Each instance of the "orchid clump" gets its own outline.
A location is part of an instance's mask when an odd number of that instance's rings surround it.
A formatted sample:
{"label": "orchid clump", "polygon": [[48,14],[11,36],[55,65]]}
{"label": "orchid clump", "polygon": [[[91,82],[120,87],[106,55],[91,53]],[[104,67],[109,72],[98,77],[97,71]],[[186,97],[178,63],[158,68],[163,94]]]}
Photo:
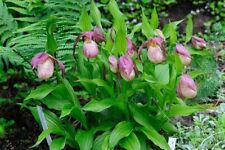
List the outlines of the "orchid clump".
{"label": "orchid clump", "polygon": [[[185,101],[192,101],[197,94],[197,83],[194,81],[196,76],[190,75],[188,66],[191,62],[192,56],[201,52],[190,51],[190,47],[189,43],[192,35],[188,33],[185,41],[178,39],[176,30],[179,23],[169,22],[163,30],[160,30],[158,26],[158,16],[155,8],[152,12],[153,19],[149,22],[143,11],[141,26],[128,34],[124,15],[119,9],[117,4],[114,0],[110,0],[108,8],[113,17],[112,27],[106,30],[101,23],[102,19],[98,8],[92,0],[91,3],[90,12],[92,19],[89,18],[88,11],[83,9],[80,21],[87,23],[81,27],[81,31],[74,42],[73,47],[74,67],[65,73],[65,77],[56,83],[37,87],[33,93],[41,91],[45,93],[40,102],[49,109],[48,115],[50,129],[45,132],[41,135],[58,134],[52,143],[60,139],[63,143],[62,148],[66,144],[76,149],[87,150],[110,150],[119,148],[141,150],[145,147],[151,148],[153,144],[164,150],[170,150],[167,140],[170,135],[177,131],[171,120],[171,119],[177,116],[203,111],[206,106],[187,105]],[[60,62],[50,55],[46,53],[41,53],[33,58],[32,63],[33,67],[38,69],[38,77],[45,80],[52,76],[55,62],[62,66]],[[136,42],[135,32],[141,31],[147,40],[141,44]],[[31,93],[26,100],[27,102],[36,97]],[[43,140],[43,137],[38,140],[37,145]],[[191,42],[196,46],[196,40]],[[98,26],[93,29],[92,24]],[[188,25],[189,28],[193,26]]]}

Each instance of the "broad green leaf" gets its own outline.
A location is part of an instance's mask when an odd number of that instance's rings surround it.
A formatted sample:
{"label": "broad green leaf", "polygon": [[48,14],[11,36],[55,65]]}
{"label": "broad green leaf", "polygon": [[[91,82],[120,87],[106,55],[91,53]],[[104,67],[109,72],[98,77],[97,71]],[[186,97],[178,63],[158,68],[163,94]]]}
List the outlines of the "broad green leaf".
{"label": "broad green leaf", "polygon": [[133,131],[129,136],[121,140],[120,145],[122,147],[126,149],[127,150],[141,150],[141,146],[139,141],[135,133]]}
{"label": "broad green leaf", "polygon": [[86,117],[82,109],[81,108],[81,107],[74,106],[70,114],[74,119],[76,119],[82,123],[85,128],[87,128],[87,124]]}
{"label": "broad green leaf", "polygon": [[95,139],[92,150],[100,150],[101,146],[102,147],[104,140],[108,135],[109,138],[110,132],[104,132],[104,133],[100,135]]}
{"label": "broad green leaf", "polygon": [[188,17],[186,29],[186,36],[185,43],[189,42],[191,39],[193,32],[193,26],[192,17],[190,14]]}
{"label": "broad green leaf", "polygon": [[115,124],[111,122],[107,122],[107,121],[103,123],[102,123],[95,128],[94,127],[94,132],[103,131],[108,131],[114,127],[115,125]]}
{"label": "broad green leaf", "polygon": [[149,139],[156,145],[160,147],[161,149],[166,150],[170,150],[170,148],[166,141],[166,139],[155,130],[153,129],[147,129],[143,127],[142,126],[141,130],[147,137]]}
{"label": "broad green leaf", "polygon": [[47,22],[46,28],[47,34],[47,36],[46,49],[49,54],[54,54],[56,52],[57,48],[57,43],[55,37],[54,39],[54,34],[53,34],[56,27],[55,28],[56,24],[56,17],[50,17],[48,21]]}
{"label": "broad green leaf", "polygon": [[194,79],[199,76],[203,75],[208,74],[208,72],[199,70],[193,70],[195,71],[190,71],[188,74]]}
{"label": "broad green leaf", "polygon": [[75,139],[79,145],[80,149],[81,150],[91,150],[93,143],[94,134],[92,130],[86,131],[82,130],[78,130],[77,135],[76,133]]}
{"label": "broad green leaf", "polygon": [[36,143],[32,146],[29,148],[33,148],[39,145],[50,133],[53,133],[53,129],[52,128],[48,128],[48,129],[43,131],[38,137],[38,139]]}
{"label": "broad green leaf", "polygon": [[143,73],[143,66],[140,60],[137,60],[136,63],[137,68],[139,72]]}
{"label": "broad green leaf", "polygon": [[108,3],[108,8],[110,12],[114,19],[114,25],[113,25],[115,30],[116,30],[117,33],[119,29],[124,29],[125,25],[125,21],[124,16],[120,11],[118,6],[115,0],[110,0],[109,5]]}
{"label": "broad green leaf", "polygon": [[139,24],[136,24],[133,28],[131,32],[128,36],[131,40],[132,39],[135,33],[139,31],[140,29],[141,31],[142,23],[137,23]]}
{"label": "broad green leaf", "polygon": [[54,17],[50,17],[47,21],[46,28],[47,34],[53,35],[51,34],[53,34],[56,27],[56,23],[57,19],[54,15]]}
{"label": "broad green leaf", "polygon": [[80,17],[79,24],[80,29],[84,32],[87,31],[91,31],[92,27],[91,21],[87,11],[86,8],[87,7],[83,7],[83,9]]}
{"label": "broad green leaf", "polygon": [[[55,114],[45,109],[43,109],[43,110],[46,120],[48,128],[49,130],[50,128],[52,133],[58,133],[56,134],[60,135],[64,136],[65,134],[64,128],[61,122]],[[28,108],[31,112],[35,119],[39,124],[40,125],[41,125],[39,116],[38,115],[37,108],[35,107],[28,107]]]}
{"label": "broad green leaf", "polygon": [[123,15],[120,11],[118,6],[115,0],[110,0],[109,4],[108,5],[109,10],[110,12],[113,16],[115,18],[119,17]]}
{"label": "broad green leaf", "polygon": [[79,101],[76,96],[74,92],[73,88],[70,84],[68,80],[64,79],[63,78],[63,83],[67,90],[69,96],[71,100],[74,104],[75,105],[80,107],[80,105]]}
{"label": "broad green leaf", "polygon": [[106,50],[107,50],[111,53],[113,46],[113,41],[111,35],[111,30],[108,30],[107,34],[106,35],[106,45],[105,46]]}
{"label": "broad green leaf", "polygon": [[113,96],[114,95],[113,91],[113,87],[109,86],[107,82],[101,79],[79,79],[78,82],[91,83],[92,83],[100,87],[102,87],[107,91],[109,95]]}
{"label": "broad green leaf", "polygon": [[140,142],[141,150],[149,150],[147,144],[146,140],[147,140],[145,136],[146,135],[138,135],[138,139]]}
{"label": "broad green leaf", "polygon": [[152,33],[154,33],[152,28],[148,21],[147,17],[146,17],[143,8],[142,10],[142,33],[147,37],[145,38],[149,38],[153,36],[154,34]]}
{"label": "broad green leaf", "polygon": [[101,20],[101,14],[99,10],[95,4],[94,0],[91,0],[90,11],[91,15],[97,26],[101,27],[102,29]]}
{"label": "broad green leaf", "polygon": [[46,45],[46,49],[49,54],[54,54],[56,52],[57,48],[57,43],[52,33],[52,36],[51,34],[47,34],[47,40]]}
{"label": "broad green leaf", "polygon": [[151,19],[150,24],[151,22],[151,26],[153,29],[157,29],[158,27],[159,22],[158,19],[158,15],[156,9],[157,8],[154,8],[151,15]]}
{"label": "broad green leaf", "polygon": [[165,123],[162,125],[163,130],[169,133],[173,133],[177,132],[177,128],[171,123],[169,121]]}
{"label": "broad green leaf", "polygon": [[78,53],[77,51],[78,55],[78,70],[79,74],[83,77],[87,77],[85,78],[89,77],[90,72],[89,71],[85,65],[83,52],[82,52],[81,48],[78,48]]}
{"label": "broad green leaf", "polygon": [[[168,38],[170,35],[170,27],[171,21],[170,23],[165,25],[163,28],[163,33],[166,38]],[[176,29],[177,29],[177,26],[184,20],[182,20],[178,21],[172,22],[173,27]]]}
{"label": "broad green leaf", "polygon": [[64,135],[65,133],[64,128],[62,123],[58,117],[57,115],[52,112],[49,111],[45,109],[43,109],[44,114],[47,122],[48,127],[54,129],[54,132],[59,133],[57,134]]}
{"label": "broad green leaf", "polygon": [[31,107],[31,106],[27,108],[31,111],[32,115],[37,123],[39,124],[39,127],[41,125],[39,116],[37,111],[37,107]]}
{"label": "broad green leaf", "polygon": [[74,149],[76,146],[76,149],[78,145],[74,143],[76,143],[74,136],[75,137],[77,131],[75,130],[78,130],[74,128],[74,124],[72,124],[72,123],[68,121],[69,122],[65,122],[64,126],[65,130],[65,136],[63,137],[66,137],[66,144],[69,145],[71,145]]}
{"label": "broad green leaf", "polygon": [[72,111],[74,108],[72,104],[65,104],[61,111],[60,119],[61,118],[62,118],[69,115]]}
{"label": "broad green leaf", "polygon": [[183,66],[180,58],[178,54],[175,54],[175,61],[176,73],[178,74],[182,73]]}
{"label": "broad green leaf", "polygon": [[191,55],[195,55],[206,56],[211,56],[212,55],[210,51],[206,50],[201,50],[203,51],[198,50],[195,50],[195,49],[191,47],[187,47],[189,52],[190,52]]}
{"label": "broad green leaf", "polygon": [[50,146],[50,150],[62,150],[65,146],[66,138],[64,137],[59,137],[61,138],[54,139],[51,144]]}
{"label": "broad green leaf", "polygon": [[120,11],[118,6],[115,0],[110,0],[108,7],[109,7],[109,10],[112,15],[114,19],[114,24],[113,26],[116,32],[115,42],[113,47],[113,51],[112,51],[114,55],[123,54],[126,52],[127,48],[127,44],[126,40],[127,30],[125,21],[124,16]]}
{"label": "broad green leaf", "polygon": [[101,146],[101,150],[111,150],[111,148],[109,146],[109,142],[110,134],[107,134],[109,135],[105,135],[107,136],[105,137]]}
{"label": "broad green leaf", "polygon": [[141,0],[142,2],[146,4],[147,3],[149,3],[149,0]]}
{"label": "broad green leaf", "polygon": [[94,99],[92,100],[83,107],[83,110],[88,111],[96,112],[100,112],[112,106],[115,102],[115,101],[114,99],[110,99],[96,100]]}
{"label": "broad green leaf", "polygon": [[170,117],[181,116],[185,116],[198,112],[204,111],[210,106],[204,105],[199,105],[191,106],[176,104],[177,105],[173,105],[167,113],[166,111],[167,116]]}
{"label": "broad green leaf", "polygon": [[126,121],[125,121],[118,123],[114,129],[111,133],[109,138],[109,142],[110,148],[114,148],[122,138],[129,136],[133,129],[133,127],[131,123]]}
{"label": "broad green leaf", "polygon": [[160,128],[159,123],[152,117],[147,114],[147,111],[145,111],[141,108],[140,108],[134,104],[130,104],[129,107],[131,113],[135,121],[139,124],[147,128],[148,128],[152,129],[153,127],[155,128],[159,127],[157,128]]}
{"label": "broad green leaf", "polygon": [[170,42],[171,44],[175,44],[177,41],[177,34],[176,29],[172,23],[169,24],[170,38]]}
{"label": "broad green leaf", "polygon": [[115,40],[115,44],[113,48],[113,54],[117,56],[118,55],[120,54],[121,55],[125,53],[127,49],[127,45],[126,34],[126,28],[125,30],[121,28],[119,28],[117,33],[116,34]]}
{"label": "broad green leaf", "polygon": [[170,79],[169,70],[169,65],[167,64],[160,64],[156,66],[155,69],[155,76],[159,84],[165,85],[169,83],[169,77]]}
{"label": "broad green leaf", "polygon": [[65,104],[70,104],[72,103],[69,96],[67,95],[69,95],[67,91],[67,90],[63,84],[58,84],[60,85],[57,85],[55,89],[51,92],[52,93],[48,95],[44,98],[43,98],[42,102],[46,105],[47,105],[48,108],[58,110],[62,110]]}
{"label": "broad green leaf", "polygon": [[45,97],[50,93],[56,88],[56,86],[48,84],[43,84],[41,85],[35,89],[31,91],[31,93],[26,97],[24,101],[26,101],[30,99],[34,99],[39,100],[43,99]]}
{"label": "broad green leaf", "polygon": [[73,104],[73,108],[71,112],[71,116],[75,119],[79,120],[84,126],[86,129],[87,127],[87,123],[85,115],[82,109],[81,108],[79,101],[77,97],[74,92],[73,88],[70,84],[68,80],[64,79],[63,82],[63,83],[65,86],[68,92],[69,97],[70,95],[71,101],[72,101],[74,105]]}

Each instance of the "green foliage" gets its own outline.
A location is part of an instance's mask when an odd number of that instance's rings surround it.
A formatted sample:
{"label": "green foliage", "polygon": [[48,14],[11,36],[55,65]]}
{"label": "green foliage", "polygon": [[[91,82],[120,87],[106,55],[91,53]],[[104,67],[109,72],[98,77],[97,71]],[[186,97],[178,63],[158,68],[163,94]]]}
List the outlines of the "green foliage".
{"label": "green foliage", "polygon": [[3,118],[0,118],[0,140],[2,136],[3,137],[6,133],[11,132],[10,129],[11,131],[11,126],[13,126],[15,122],[13,121],[15,120],[9,120],[9,121]]}
{"label": "green foliage", "polygon": [[217,63],[216,63],[212,54],[205,56],[194,55],[192,65],[193,68],[198,68],[198,71],[203,72],[204,72],[204,74],[199,76],[196,78],[198,83],[198,94],[196,98],[196,100],[206,101],[210,99],[207,99],[208,96],[214,96],[215,94],[215,93],[221,84],[222,84],[220,78],[220,74],[217,70]]}
{"label": "green foliage", "polygon": [[204,8],[208,9],[208,10],[212,15],[216,16],[216,19],[219,20],[223,20],[223,19],[225,16],[225,11],[224,7],[225,9],[224,3],[225,5],[225,0],[219,0],[215,1],[211,0],[212,1],[204,0],[194,0],[191,2],[195,5],[200,6],[198,5],[202,6],[200,5],[206,5],[206,7]]}
{"label": "green foliage", "polygon": [[[225,20],[218,22],[213,22],[213,21],[205,23],[206,29],[207,27],[208,34],[204,35],[204,38],[208,40],[208,41],[212,41],[211,45],[212,44],[215,45],[217,47],[219,46],[218,42],[223,41],[225,40],[225,36],[224,38],[225,32]],[[217,45],[214,44],[215,41]]]}
{"label": "green foliage", "polygon": [[17,28],[17,23],[13,17],[9,12],[8,8],[5,3],[1,0],[0,1],[0,30],[0,46],[4,44],[5,46],[7,42],[7,40],[8,40],[14,35],[13,32],[15,32]]}
{"label": "green foliage", "polygon": [[84,32],[86,31],[90,31],[92,28],[92,26],[90,18],[86,9],[86,8],[85,6],[82,10],[81,16],[79,22],[80,29]]}
{"label": "green foliage", "polygon": [[[3,31],[14,31],[10,38],[5,45],[0,44],[0,56],[4,57],[9,58],[10,61],[19,65],[23,65],[29,69],[29,63],[32,57],[37,53],[41,51],[46,51],[45,47],[42,43],[47,43],[46,39],[52,41],[53,40],[49,33],[45,30],[48,23],[48,16],[53,16],[57,17],[57,19],[54,34],[52,31],[51,35],[53,34],[58,46],[57,51],[59,51],[56,56],[65,58],[65,64],[70,63],[74,63],[65,55],[73,53],[71,52],[72,43],[67,45],[68,41],[73,41],[79,30],[77,26],[78,16],[79,18],[79,12],[84,4],[88,2],[84,1],[63,1],[53,0],[47,1],[43,3],[39,2],[35,3],[28,1],[21,1],[7,0],[6,3],[14,7],[18,8],[13,10],[18,13],[19,8],[28,9],[28,11],[32,11],[33,13],[28,12],[28,14],[31,14],[28,18],[26,14],[21,14],[19,18],[14,19],[12,16],[14,13],[10,14],[7,10],[5,3],[1,3],[2,10],[5,11],[4,15],[0,15],[0,19],[6,20],[2,22],[6,24]],[[27,22],[27,19],[30,20],[25,26],[24,23],[20,23],[20,27],[17,31],[17,23],[15,20],[19,21],[23,21]],[[55,48],[49,48],[48,43],[46,49],[52,49],[56,50],[55,46],[51,44]],[[40,13],[36,12],[37,10],[41,10]],[[41,16],[35,16],[35,14],[39,14]],[[12,19],[6,19],[6,17],[10,18]]]}
{"label": "green foliage", "polygon": [[225,127],[225,114],[224,116],[225,109],[225,105],[223,102],[214,113],[217,115],[215,116],[212,114],[200,114],[193,116],[194,120],[193,125],[188,126],[184,126],[179,123],[177,123],[178,127],[178,133],[176,134],[177,140],[177,142],[176,147],[180,149],[185,149],[189,150],[196,149],[224,149],[225,147],[224,137]]}
{"label": "green foliage", "polygon": [[193,27],[192,16],[188,16],[187,24],[186,29],[186,36],[185,43],[186,43],[191,40],[191,39],[193,32]]}
{"label": "green foliage", "polygon": [[[127,49],[127,45],[126,38],[128,34],[125,14],[121,12],[115,0],[110,1],[107,8],[113,17],[112,21],[107,21],[101,18],[100,10],[102,6],[97,5],[91,0],[90,7],[85,5],[88,1],[74,1],[68,0],[64,1],[56,0],[52,0],[41,2],[7,0],[3,3],[2,7],[7,10],[5,3],[10,6],[11,13],[6,12],[19,23],[19,27],[7,41],[7,42],[0,47],[0,56],[11,59],[10,61],[22,65],[31,72],[30,60],[36,53],[46,51],[64,62],[66,70],[65,78],[56,75],[45,83],[34,88],[24,100],[23,106],[28,108],[32,113],[37,122],[40,123],[35,105],[44,105],[44,114],[47,121],[48,129],[44,131],[40,134],[36,143],[33,147],[38,145],[50,134],[54,136],[50,149],[62,149],[67,145],[75,149],[100,149],[104,150],[111,149],[116,149],[120,147],[130,150],[134,147],[138,150],[157,146],[162,149],[169,150],[167,142],[168,134],[175,132],[177,130],[171,122],[171,118],[182,115],[188,115],[197,112],[203,111],[209,106],[190,106],[177,97],[176,88],[181,72],[189,71],[181,65],[181,62],[174,53],[174,47],[177,42],[185,42],[179,39],[179,34],[177,30],[179,24],[183,20],[171,22],[164,26],[163,31],[167,43],[165,47],[167,55],[166,61],[161,64],[154,64],[147,60],[147,55],[145,50],[141,56],[143,63],[138,58],[136,53],[132,59],[136,63],[140,74],[136,75],[134,80],[129,82],[124,80],[117,75],[112,73],[109,68],[108,57],[111,53],[118,57],[126,53]],[[72,55],[72,49],[74,40],[80,32],[91,31],[95,25],[102,27],[112,25],[112,29],[108,29],[105,42],[98,44],[99,54],[96,58],[90,59],[85,58],[82,53],[82,46],[79,41],[74,55],[75,61]],[[148,38],[156,36],[155,31],[159,26],[159,18],[156,9],[142,9],[142,17],[138,16],[142,21],[130,33],[129,37],[134,37],[135,32],[142,30],[142,33]],[[213,66],[207,66],[209,70],[204,70],[203,63],[197,58],[205,57],[209,55],[208,51],[198,51],[190,49],[191,54],[195,56],[192,69],[195,71],[200,68],[200,72],[192,73],[197,77],[207,74],[204,79],[211,76],[217,67],[212,65],[213,60],[207,63]],[[186,32],[186,43],[189,42],[192,34],[192,20],[189,16]],[[18,19],[15,12],[20,14]],[[165,5],[173,3],[171,0]],[[204,97],[200,90],[200,97]],[[146,4],[146,0],[141,2]],[[201,78],[197,81],[202,82]],[[128,28],[133,27],[129,25]]]}

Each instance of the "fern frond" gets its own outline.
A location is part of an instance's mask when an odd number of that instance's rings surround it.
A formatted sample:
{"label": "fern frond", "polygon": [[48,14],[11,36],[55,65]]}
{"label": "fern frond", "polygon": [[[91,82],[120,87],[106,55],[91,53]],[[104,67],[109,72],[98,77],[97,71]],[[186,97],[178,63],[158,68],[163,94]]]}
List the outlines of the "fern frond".
{"label": "fern frond", "polygon": [[14,35],[13,32],[16,31],[17,27],[18,27],[17,23],[9,12],[7,6],[2,2],[4,1],[0,0],[0,23],[1,21],[0,28],[0,34],[1,32],[0,41],[0,45],[2,45],[6,43],[8,39],[9,39]]}
{"label": "fern frond", "polygon": [[[0,56],[4,56],[9,58],[13,62],[20,65],[28,65],[29,62],[36,53],[43,51],[45,51],[45,47],[47,38],[46,31],[46,24],[49,15],[57,16],[56,29],[54,33],[55,38],[57,42],[58,47],[56,56],[64,63],[66,67],[71,68],[70,66],[73,66],[74,62],[72,55],[72,48],[74,40],[80,32],[80,30],[77,25],[78,20],[80,12],[82,5],[89,1],[76,0],[78,1],[70,0],[51,0],[45,1],[43,5],[38,5],[34,4],[30,1],[26,0],[22,3],[15,0],[6,0],[6,2],[10,3],[11,10],[19,13],[21,15],[15,20],[26,21],[27,26],[18,29],[14,32],[16,36],[10,39],[6,45],[6,46],[1,48]],[[37,12],[38,7],[43,10],[42,14],[45,14],[41,17],[37,17],[42,13],[38,13],[38,15],[31,14],[33,15],[26,15],[25,10],[33,12]],[[28,6],[32,8],[37,8],[36,10],[27,9]],[[10,57],[11,54],[14,57]]]}

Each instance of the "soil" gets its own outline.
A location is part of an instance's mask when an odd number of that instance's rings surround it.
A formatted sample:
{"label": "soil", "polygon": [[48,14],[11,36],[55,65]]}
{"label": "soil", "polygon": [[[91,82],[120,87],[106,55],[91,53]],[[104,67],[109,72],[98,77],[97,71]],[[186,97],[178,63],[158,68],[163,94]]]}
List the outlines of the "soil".
{"label": "soil", "polygon": [[192,4],[192,2],[184,0],[180,0],[179,3],[170,7],[168,7],[166,11],[168,15],[167,17],[160,18],[160,24],[162,25],[170,22],[171,21],[177,21],[185,19],[180,25],[179,26],[179,31],[184,33],[185,32],[186,24],[186,20],[185,18],[192,12],[194,12],[197,14],[193,16],[193,33],[202,32],[206,31],[205,30],[204,23],[208,21],[213,18],[207,11],[208,10],[202,9],[205,7],[204,5],[199,7],[199,6],[197,7]]}
{"label": "soil", "polygon": [[[3,150],[26,150],[36,142],[37,138],[41,132],[41,130],[38,125],[35,121],[32,115],[28,110],[24,109],[20,109],[19,105],[12,104],[9,104],[1,106],[0,113],[0,117],[2,117],[8,120],[14,120],[15,122],[13,126],[11,127],[12,131],[11,133],[6,133],[6,135],[1,139],[0,140],[0,149]],[[44,141],[37,147],[32,149],[37,150],[47,150],[48,148],[46,141]]]}
{"label": "soil", "polygon": [[[33,82],[28,79],[29,78],[24,78],[21,71],[18,71],[22,69],[20,68],[14,68],[10,65],[8,69],[10,68],[16,71],[13,75],[7,75],[7,81],[8,82],[0,83],[0,98],[6,99],[6,102],[0,104],[0,118],[4,118],[8,121],[10,120],[14,120],[14,124],[6,129],[6,132],[4,136],[0,138],[0,150],[26,150],[30,147],[35,144],[39,135],[42,131],[34,119],[31,113],[26,109],[21,109],[19,105],[15,104],[17,103],[21,103],[25,94],[26,95],[28,91],[28,88],[33,86]],[[48,148],[46,141],[44,141],[37,147],[32,149],[37,150],[47,150]],[[23,86],[19,88],[15,86],[16,84]]]}

